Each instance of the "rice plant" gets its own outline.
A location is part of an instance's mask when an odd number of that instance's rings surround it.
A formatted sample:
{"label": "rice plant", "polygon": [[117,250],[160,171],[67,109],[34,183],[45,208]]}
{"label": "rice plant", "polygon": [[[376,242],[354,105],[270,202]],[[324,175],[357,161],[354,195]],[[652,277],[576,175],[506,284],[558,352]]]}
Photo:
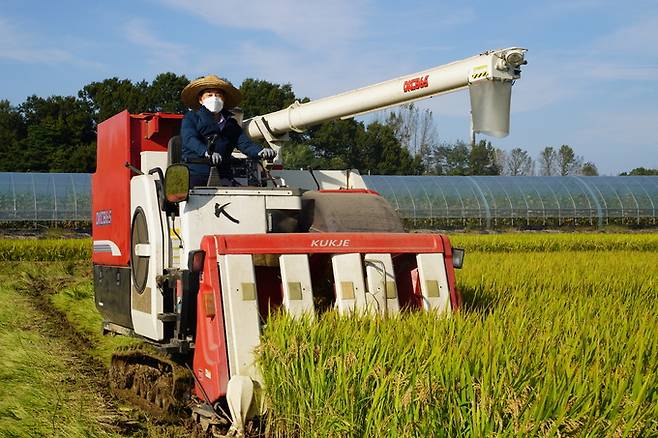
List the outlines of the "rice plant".
{"label": "rice plant", "polygon": [[88,239],[70,239],[66,240],[62,239],[34,240],[30,239],[0,239],[0,262],[13,261],[58,261],[87,260],[91,260],[91,241]]}
{"label": "rice plant", "polygon": [[658,436],[658,254],[654,252],[618,252],[565,251],[548,253],[470,253],[465,269],[459,272],[458,283],[464,294],[465,308],[448,318],[420,312],[390,319],[357,317],[341,318],[331,312],[314,322],[293,320],[282,315],[269,320],[259,354],[270,412],[269,421],[272,434],[283,436],[621,436]]}
{"label": "rice plant", "polygon": [[454,247],[463,247],[471,251],[494,252],[515,252],[524,251],[539,252],[572,251],[605,251],[618,250],[641,251],[658,251],[658,233],[648,233],[644,234],[636,233],[615,234],[577,233],[518,233],[516,234],[451,234],[450,239]]}

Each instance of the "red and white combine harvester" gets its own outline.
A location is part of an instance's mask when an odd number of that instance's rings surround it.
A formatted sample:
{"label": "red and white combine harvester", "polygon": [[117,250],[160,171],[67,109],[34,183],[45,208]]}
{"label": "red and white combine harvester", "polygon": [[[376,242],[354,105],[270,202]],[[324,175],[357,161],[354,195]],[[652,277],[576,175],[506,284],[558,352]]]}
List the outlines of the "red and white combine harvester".
{"label": "red and white combine harvester", "polygon": [[[386,200],[367,188],[357,171],[321,171],[284,170],[278,157],[271,171],[236,154],[237,188],[214,185],[212,172],[208,185],[189,187],[188,167],[180,163],[180,141],[178,137],[182,115],[161,113],[132,115],[124,111],[98,125],[97,170],[92,179],[94,289],[96,305],[104,320],[104,331],[136,337],[151,345],[118,351],[112,359],[111,377],[114,390],[162,417],[172,416],[189,407],[204,426],[232,427],[239,434],[248,420],[262,413],[261,380],[254,353],[269,313],[281,308],[294,316],[312,317],[323,310],[390,315],[418,309],[442,314],[453,311],[460,303],[455,287],[454,266],[459,266],[464,252],[453,250],[447,237],[439,234],[405,234],[399,217]],[[511,86],[520,76],[526,49],[510,48],[488,52],[460,61],[308,103],[295,103],[286,109],[242,121],[243,130],[253,139],[263,139],[278,151],[290,131],[301,131],[318,123],[353,116],[465,88],[470,89],[473,131],[502,137],[508,133]]]}

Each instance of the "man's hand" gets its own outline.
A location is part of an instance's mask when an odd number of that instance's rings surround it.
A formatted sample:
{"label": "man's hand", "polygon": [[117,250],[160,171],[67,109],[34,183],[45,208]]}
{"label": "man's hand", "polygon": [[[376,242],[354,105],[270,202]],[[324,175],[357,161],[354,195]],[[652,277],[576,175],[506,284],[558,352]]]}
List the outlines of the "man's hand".
{"label": "man's hand", "polygon": [[213,165],[217,165],[221,163],[222,159],[220,153],[216,152],[212,153],[211,155],[206,152],[205,155],[205,157],[210,159]]}
{"label": "man's hand", "polygon": [[269,148],[263,148],[258,154],[259,158],[264,159],[268,159],[266,160],[272,159],[276,157],[276,153],[273,149]]}

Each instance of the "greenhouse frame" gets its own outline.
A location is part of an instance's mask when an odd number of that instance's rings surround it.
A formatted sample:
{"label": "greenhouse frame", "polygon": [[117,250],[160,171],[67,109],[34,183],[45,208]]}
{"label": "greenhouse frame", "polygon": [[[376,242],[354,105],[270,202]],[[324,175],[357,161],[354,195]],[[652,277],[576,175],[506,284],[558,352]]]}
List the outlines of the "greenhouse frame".
{"label": "greenhouse frame", "polygon": [[[611,224],[656,226],[658,203],[658,176],[593,177],[571,176],[530,177],[520,176],[406,176],[362,175],[366,187],[377,192],[387,199],[410,228],[434,228],[470,226],[486,228],[509,227],[602,226]],[[0,173],[0,222],[91,221],[91,175],[78,173]]]}
{"label": "greenhouse frame", "polygon": [[652,176],[597,177],[563,176],[363,176],[366,186],[387,198],[403,219],[415,226],[430,226],[471,225],[485,227],[514,226],[549,226],[577,225],[603,226],[614,223],[628,225],[655,225],[658,203],[658,177]]}
{"label": "greenhouse frame", "polygon": [[91,174],[77,173],[0,173],[0,222],[43,221],[91,221]]}

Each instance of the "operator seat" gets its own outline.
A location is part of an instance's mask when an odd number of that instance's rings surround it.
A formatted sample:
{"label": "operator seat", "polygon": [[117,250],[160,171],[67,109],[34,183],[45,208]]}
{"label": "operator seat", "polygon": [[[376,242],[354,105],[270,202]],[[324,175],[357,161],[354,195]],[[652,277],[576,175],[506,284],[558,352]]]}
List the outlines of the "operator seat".
{"label": "operator seat", "polygon": [[[180,135],[176,135],[171,137],[168,142],[167,149],[167,165],[177,164],[182,163],[182,140]],[[209,186],[221,186],[218,172],[216,168],[212,167],[210,170],[210,173],[208,181],[206,185]]]}
{"label": "operator seat", "polygon": [[168,142],[167,149],[167,156],[168,166],[174,164],[181,163],[182,157],[182,140],[180,135],[177,135],[170,138]]}

